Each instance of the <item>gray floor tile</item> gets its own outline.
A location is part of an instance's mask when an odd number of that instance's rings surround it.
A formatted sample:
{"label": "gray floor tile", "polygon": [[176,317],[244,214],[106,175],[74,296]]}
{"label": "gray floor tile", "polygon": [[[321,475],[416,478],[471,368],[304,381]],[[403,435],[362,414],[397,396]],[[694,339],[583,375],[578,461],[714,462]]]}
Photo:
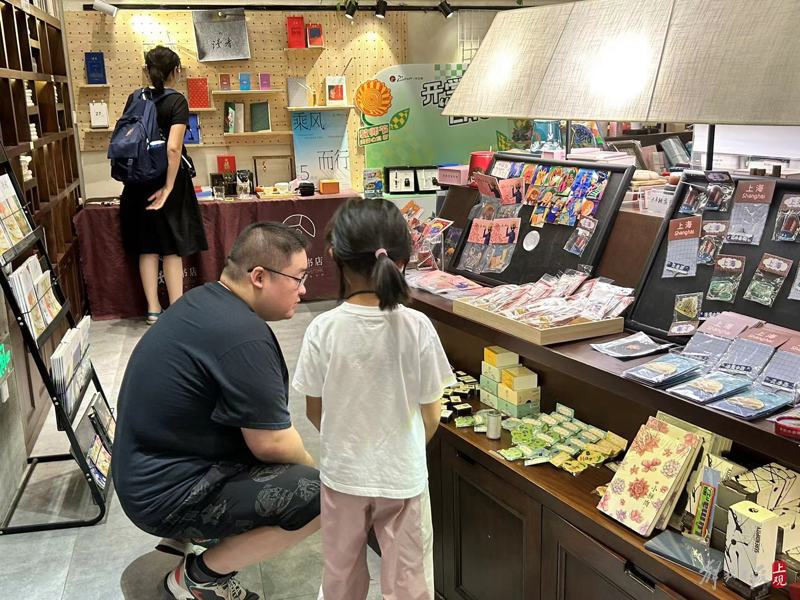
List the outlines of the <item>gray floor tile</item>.
{"label": "gray floor tile", "polygon": [[24,598],[32,600],[51,600],[61,598],[77,536],[77,530],[64,530],[10,535],[0,538],[0,554],[3,558],[3,565],[0,571],[0,598]]}

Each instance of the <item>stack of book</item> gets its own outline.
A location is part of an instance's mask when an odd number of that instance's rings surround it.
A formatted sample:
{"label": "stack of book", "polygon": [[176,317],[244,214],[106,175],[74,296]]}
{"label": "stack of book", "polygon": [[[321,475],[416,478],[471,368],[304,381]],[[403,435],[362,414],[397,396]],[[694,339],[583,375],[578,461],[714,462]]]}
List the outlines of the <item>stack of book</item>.
{"label": "stack of book", "polygon": [[111,464],[111,454],[105,446],[100,436],[96,434],[90,447],[86,455],[87,463],[93,478],[99,487],[102,489],[106,486]]}
{"label": "stack of book", "polygon": [[70,414],[81,400],[80,393],[92,373],[91,364],[88,353],[89,343],[89,329],[90,321],[89,317],[84,317],[75,328],[69,330],[59,344],[51,359],[51,374],[58,395],[61,399],[65,411]]}
{"label": "stack of book", "polygon": [[113,450],[113,445],[115,434],[116,421],[105,401],[100,393],[96,392],[94,395],[89,413],[89,418],[93,426],[95,431],[101,438],[105,447]]}
{"label": "stack of book", "polygon": [[43,272],[37,256],[31,256],[18,268],[11,275],[9,279],[14,295],[24,315],[26,323],[34,338],[38,338],[56,317],[62,308],[53,291],[50,270]]}

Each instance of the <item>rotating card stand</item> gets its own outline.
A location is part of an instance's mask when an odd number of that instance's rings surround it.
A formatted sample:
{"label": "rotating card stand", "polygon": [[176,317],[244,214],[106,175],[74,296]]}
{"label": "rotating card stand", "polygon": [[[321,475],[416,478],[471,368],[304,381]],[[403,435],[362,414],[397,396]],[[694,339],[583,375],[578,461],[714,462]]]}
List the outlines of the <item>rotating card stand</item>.
{"label": "rotating card stand", "polygon": [[[68,412],[66,404],[66,387],[73,384],[71,379],[63,391],[58,388],[42,356],[42,347],[65,321],[71,327],[75,327],[76,323],[56,277],[45,246],[42,227],[35,227],[28,236],[0,256],[0,287],[20,329],[24,343],[39,373],[56,412],[57,428],[67,436],[70,446],[70,453],[35,456],[29,456],[27,469],[8,510],[0,522],[0,535],[70,528],[97,524],[105,516],[108,496],[112,487],[110,479],[102,489],[92,476],[86,457],[89,447],[84,440],[82,444],[76,431],[90,424],[88,410],[76,427],[75,421],[89,384],[93,383],[109,412],[110,408],[95,369],[85,354],[79,364],[85,363],[85,378],[81,383],[74,404]],[[74,460],[84,477],[97,508],[97,514],[90,518],[14,525],[10,524],[35,468],[41,463],[60,462]],[[38,337],[30,328],[26,319],[26,313],[18,303],[8,277],[13,265],[21,258],[28,256],[33,249],[37,252],[45,268],[50,271],[52,291],[62,307]],[[18,198],[24,198],[20,185],[4,151],[0,145],[0,174],[9,174]],[[32,223],[30,216],[25,208],[27,219]]]}

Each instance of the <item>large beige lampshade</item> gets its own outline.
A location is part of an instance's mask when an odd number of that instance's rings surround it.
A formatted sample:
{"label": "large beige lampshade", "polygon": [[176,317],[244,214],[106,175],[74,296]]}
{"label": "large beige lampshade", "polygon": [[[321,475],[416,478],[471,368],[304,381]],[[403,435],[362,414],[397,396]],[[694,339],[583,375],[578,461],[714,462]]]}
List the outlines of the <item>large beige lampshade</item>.
{"label": "large beige lampshade", "polygon": [[510,11],[499,14],[443,114],[449,115],[581,119],[748,124],[800,124],[800,0],[587,0],[560,5]]}

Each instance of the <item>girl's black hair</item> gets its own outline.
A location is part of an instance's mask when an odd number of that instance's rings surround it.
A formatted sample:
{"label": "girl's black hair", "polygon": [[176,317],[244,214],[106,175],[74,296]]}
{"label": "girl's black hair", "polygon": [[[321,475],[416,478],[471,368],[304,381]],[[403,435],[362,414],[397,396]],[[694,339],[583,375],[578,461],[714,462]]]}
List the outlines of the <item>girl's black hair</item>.
{"label": "girl's black hair", "polygon": [[408,299],[409,290],[403,273],[396,263],[407,263],[411,254],[411,239],[407,224],[396,205],[384,199],[372,198],[368,199],[350,199],[336,211],[328,230],[328,241],[331,246],[334,258],[340,270],[340,298],[344,298],[345,292],[344,268],[370,280],[374,291],[378,297],[380,309],[393,309]]}
{"label": "girl's black hair", "polygon": [[148,71],[149,78],[153,86],[156,91],[163,91],[165,82],[177,67],[181,66],[179,55],[170,49],[163,46],[156,46],[147,52],[145,60],[145,65]]}

